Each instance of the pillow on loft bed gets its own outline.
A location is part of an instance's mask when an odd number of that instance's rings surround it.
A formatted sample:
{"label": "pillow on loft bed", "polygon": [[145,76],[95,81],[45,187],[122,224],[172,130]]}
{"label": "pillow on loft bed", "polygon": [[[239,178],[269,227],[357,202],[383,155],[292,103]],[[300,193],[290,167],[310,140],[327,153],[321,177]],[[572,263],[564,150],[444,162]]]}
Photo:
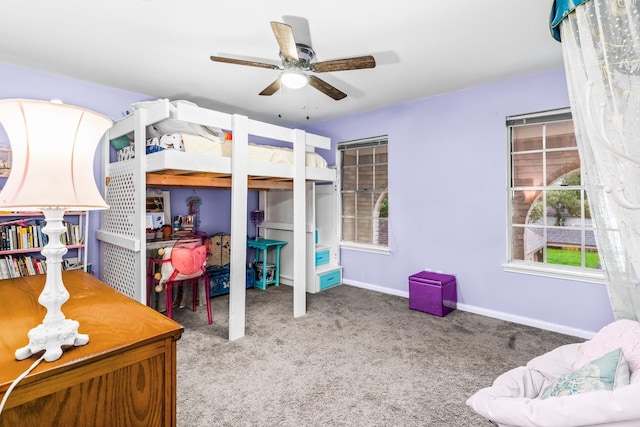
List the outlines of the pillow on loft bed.
{"label": "pillow on loft bed", "polygon": [[201,136],[187,133],[181,133],[182,139],[185,152],[214,155],[214,156],[223,157],[222,149],[223,145],[219,142],[205,138]]}
{"label": "pillow on loft bed", "polygon": [[117,151],[122,149],[131,145],[131,139],[127,136],[123,136],[110,140],[110,142],[111,146]]}

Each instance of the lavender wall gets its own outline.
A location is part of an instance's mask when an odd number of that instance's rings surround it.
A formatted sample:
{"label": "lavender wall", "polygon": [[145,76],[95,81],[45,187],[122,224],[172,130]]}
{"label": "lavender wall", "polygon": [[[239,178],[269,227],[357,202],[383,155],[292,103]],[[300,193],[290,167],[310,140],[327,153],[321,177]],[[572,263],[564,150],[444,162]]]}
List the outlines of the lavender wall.
{"label": "lavender wall", "polygon": [[[83,107],[97,112],[114,119],[120,118],[122,112],[133,102],[150,99],[148,96],[143,95],[103,86],[21,67],[0,63],[0,99],[15,98],[50,100],[59,99],[68,104]],[[89,242],[88,259],[93,265],[96,276],[100,278],[100,267],[98,242],[95,238],[95,232],[100,219],[100,211],[92,211],[90,215]],[[94,174],[98,183],[102,181],[100,174],[100,164],[99,147],[94,162]],[[8,143],[8,138],[4,132],[0,129],[0,143]],[[1,179],[0,186],[3,186],[6,179]]]}
{"label": "lavender wall", "polygon": [[[171,189],[171,211],[172,215],[184,215],[188,214],[187,198],[192,197],[201,197],[200,213],[199,230],[209,234],[222,233],[230,233],[231,229],[231,191],[226,189],[213,189],[211,190]],[[254,191],[249,191],[247,203],[248,211],[254,210],[258,208],[258,192]],[[255,228],[248,219],[247,221],[247,233],[252,237],[255,233]]]}
{"label": "lavender wall", "polygon": [[564,71],[557,71],[515,79],[315,124],[307,127],[310,131],[331,137],[334,143],[385,134],[389,135],[389,190],[390,194],[389,225],[390,255],[382,255],[342,249],[341,253],[345,282],[400,295],[408,295],[408,276],[426,268],[457,275],[459,307],[471,311],[586,337],[613,319],[605,288],[601,285],[503,272],[501,265],[506,259],[506,116],[569,106]]}

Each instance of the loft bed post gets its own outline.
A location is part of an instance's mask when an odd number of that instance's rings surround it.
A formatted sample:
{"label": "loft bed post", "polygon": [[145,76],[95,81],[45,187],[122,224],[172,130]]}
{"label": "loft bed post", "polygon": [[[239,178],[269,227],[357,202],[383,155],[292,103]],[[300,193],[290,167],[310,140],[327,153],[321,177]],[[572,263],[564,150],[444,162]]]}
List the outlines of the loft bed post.
{"label": "loft bed post", "polygon": [[293,300],[293,316],[298,317],[303,316],[306,312],[306,210],[306,178],[305,174],[306,152],[306,135],[304,131],[295,128],[294,133],[293,154],[294,158],[293,199],[293,246],[294,250],[293,259]]}
{"label": "loft bed post", "polygon": [[[110,162],[110,143],[112,130],[110,128],[103,137],[101,148],[101,183],[100,187],[103,199],[106,201],[108,200],[108,187],[110,176],[109,168]],[[100,220],[99,227],[96,233],[96,238],[100,239],[97,237],[106,221],[107,211],[109,210],[99,210]],[[99,242],[98,247],[100,255],[99,256],[101,260],[104,259],[104,246]],[[104,273],[102,270],[103,266],[101,262],[100,269],[100,276],[104,278]]]}
{"label": "loft bed post", "polygon": [[231,186],[232,191],[231,204],[231,244],[229,306],[229,340],[235,340],[244,336],[245,332],[246,271],[247,225],[248,172],[246,159],[248,158],[248,132],[249,122],[247,117],[234,114],[232,121],[232,131],[233,137],[231,167],[232,171]]}
{"label": "loft bed post", "polygon": [[134,251],[134,263],[136,275],[136,283],[141,284],[137,288],[139,294],[134,297],[141,303],[146,303],[147,297],[146,274],[146,229],[144,225],[146,221],[146,173],[145,148],[147,117],[147,111],[142,109],[136,116],[134,131],[134,138],[138,143],[138,155],[134,157],[135,165],[133,178],[134,182],[134,210],[135,214],[133,217],[134,240],[138,242],[139,250]]}

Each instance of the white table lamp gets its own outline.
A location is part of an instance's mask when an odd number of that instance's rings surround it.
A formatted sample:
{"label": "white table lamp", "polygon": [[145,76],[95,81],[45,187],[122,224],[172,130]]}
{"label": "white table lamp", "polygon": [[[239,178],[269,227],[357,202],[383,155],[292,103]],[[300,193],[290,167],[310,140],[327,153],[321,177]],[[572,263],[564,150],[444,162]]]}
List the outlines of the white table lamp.
{"label": "white table lamp", "polygon": [[9,208],[16,211],[34,211],[43,212],[46,224],[42,231],[48,238],[48,242],[41,252],[46,259],[47,270],[44,288],[38,300],[47,310],[43,323],[28,332],[29,344],[15,351],[16,359],[21,360],[44,351],[44,361],[53,361],[59,359],[65,347],[85,345],[89,340],[88,335],[78,333],[79,323],[74,320],[66,319],[61,310],[62,305],[70,298],[62,280],[62,260],[67,251],[60,238],[66,230],[62,220],[66,211],[81,211],[108,208],[96,186],[93,174],[93,159],[97,145],[105,132],[113,124],[109,118],[82,108],[55,102],[31,100],[9,99],[0,101],[0,121],[9,137],[12,151],[12,163],[10,175],[0,195],[0,208]]}

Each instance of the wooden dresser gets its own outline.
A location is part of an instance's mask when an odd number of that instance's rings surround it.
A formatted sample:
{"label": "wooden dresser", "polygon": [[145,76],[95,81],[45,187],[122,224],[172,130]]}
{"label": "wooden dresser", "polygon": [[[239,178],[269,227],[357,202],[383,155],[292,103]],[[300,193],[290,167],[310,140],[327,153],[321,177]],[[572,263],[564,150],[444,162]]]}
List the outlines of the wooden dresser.
{"label": "wooden dresser", "polygon": [[[178,323],[120,293],[87,273],[78,270],[63,272],[63,280],[71,298],[61,308],[67,318],[80,321],[79,333],[89,334],[88,345],[68,349],[57,362],[42,361],[11,393],[0,416],[0,427],[31,426],[108,426],[176,426],[176,342],[181,336],[183,329]],[[46,309],[36,302],[45,282],[45,276],[32,276],[0,281],[0,401],[12,382],[36,360],[36,356],[17,362],[14,357],[15,350],[28,344],[27,332],[42,322]]]}

